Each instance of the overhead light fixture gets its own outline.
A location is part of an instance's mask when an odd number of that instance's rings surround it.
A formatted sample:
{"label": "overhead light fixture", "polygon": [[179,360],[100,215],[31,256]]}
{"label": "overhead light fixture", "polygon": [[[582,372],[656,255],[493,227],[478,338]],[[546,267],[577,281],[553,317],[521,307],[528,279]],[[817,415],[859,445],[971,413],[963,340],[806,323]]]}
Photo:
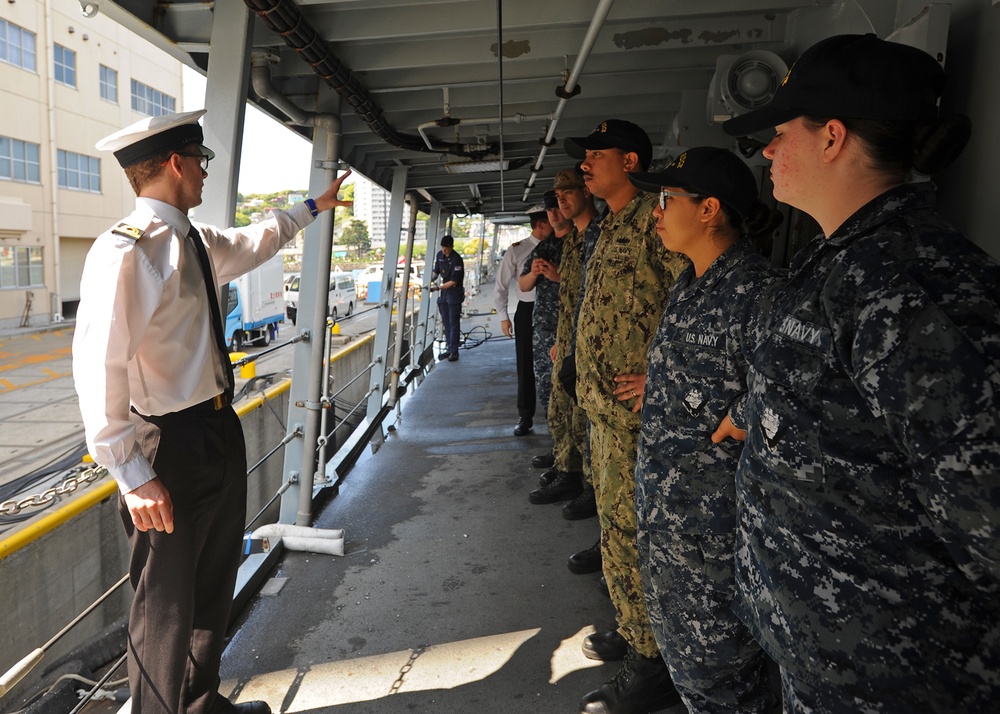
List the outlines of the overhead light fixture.
{"label": "overhead light fixture", "polygon": [[492,172],[498,172],[502,170],[507,170],[509,166],[509,161],[506,159],[502,160],[489,160],[446,163],[443,168],[450,174],[462,174]]}

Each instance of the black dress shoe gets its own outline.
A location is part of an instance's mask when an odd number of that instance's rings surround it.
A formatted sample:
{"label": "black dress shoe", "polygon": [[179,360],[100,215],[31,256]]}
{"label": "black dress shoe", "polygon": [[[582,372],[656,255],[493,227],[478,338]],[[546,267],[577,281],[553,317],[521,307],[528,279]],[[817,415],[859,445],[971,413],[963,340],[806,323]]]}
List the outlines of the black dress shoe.
{"label": "black dress shoe", "polygon": [[554,465],[554,455],[550,453],[549,454],[537,455],[532,458],[532,466],[538,468],[552,468]]}
{"label": "black dress shoe", "polygon": [[624,637],[616,630],[611,630],[606,632],[594,633],[585,637],[582,644],[583,655],[589,659],[608,662],[613,661],[619,661],[624,659],[628,648],[628,644]]}
{"label": "black dress shoe", "polygon": [[591,485],[585,483],[582,492],[577,498],[563,506],[562,511],[563,517],[568,520],[580,520],[590,518],[597,515],[597,508],[595,494]]}
{"label": "black dress shoe", "polygon": [[217,695],[213,706],[210,710],[211,714],[271,714],[271,709],[267,703],[261,700],[257,700],[236,704],[231,702],[220,695]]}
{"label": "black dress shoe", "polygon": [[578,472],[567,473],[559,472],[555,479],[547,485],[534,490],[529,493],[529,501],[533,504],[548,504],[576,498],[582,490],[582,474]]}
{"label": "black dress shoe", "polygon": [[659,654],[653,657],[644,657],[629,645],[622,668],[610,681],[584,696],[580,703],[580,714],[647,714],[679,704],[682,699],[673,685],[668,668]]}
{"label": "black dress shoe", "polygon": [[449,358],[450,354],[450,352],[446,350],[439,352],[438,356],[439,360],[444,360]]}
{"label": "black dress shoe", "polygon": [[600,549],[600,540],[591,547],[585,550],[575,553],[568,558],[567,566],[571,572],[578,574],[586,574],[602,571],[602,559]]}
{"label": "black dress shoe", "polygon": [[454,362],[459,360],[459,354],[456,352],[452,352],[448,357],[448,361],[450,362]]}
{"label": "black dress shoe", "polygon": [[552,483],[559,474],[558,469],[550,468],[539,475],[539,487],[545,487]]}
{"label": "black dress shoe", "polygon": [[272,710],[266,702],[257,700],[234,705],[235,707],[235,711],[239,714],[271,714]]}
{"label": "black dress shoe", "polygon": [[521,436],[529,434],[533,425],[533,421],[529,418],[521,417],[517,423],[513,431],[515,436]]}

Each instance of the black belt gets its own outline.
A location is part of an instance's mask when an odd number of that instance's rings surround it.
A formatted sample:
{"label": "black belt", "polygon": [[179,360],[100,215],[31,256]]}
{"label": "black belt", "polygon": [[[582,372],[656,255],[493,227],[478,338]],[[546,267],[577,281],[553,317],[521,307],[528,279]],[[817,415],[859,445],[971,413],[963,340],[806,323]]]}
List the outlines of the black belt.
{"label": "black belt", "polygon": [[223,410],[231,404],[231,398],[225,391],[212,398],[185,408],[178,411],[156,416],[144,415],[139,412],[132,406],[130,410],[146,420],[153,420],[194,413],[213,413]]}
{"label": "black belt", "polygon": [[225,391],[210,399],[187,408],[196,411],[219,411],[229,406],[232,402],[231,398]]}

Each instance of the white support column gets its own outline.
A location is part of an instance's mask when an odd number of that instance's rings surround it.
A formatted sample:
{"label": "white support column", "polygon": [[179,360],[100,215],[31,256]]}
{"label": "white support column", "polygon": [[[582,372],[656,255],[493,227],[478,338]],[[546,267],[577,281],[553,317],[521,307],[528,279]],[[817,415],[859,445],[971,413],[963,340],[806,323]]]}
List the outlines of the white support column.
{"label": "white support column", "polygon": [[[296,344],[292,372],[298,377],[292,381],[287,422],[288,431],[302,430],[303,438],[291,441],[284,449],[284,479],[293,483],[282,496],[279,522],[310,526],[310,507],[315,477],[318,428],[322,397],[328,391],[322,382],[322,368],[325,357],[324,343],[328,302],[328,291],[334,224],[334,211],[327,211],[305,229],[297,322],[297,334],[309,333],[310,341]],[[340,152],[340,128],[338,118],[330,116],[328,122],[318,122],[314,129],[309,194],[317,197],[327,189],[337,173],[335,164]]]}
{"label": "white support column", "polygon": [[244,3],[215,3],[210,41],[211,57],[206,86],[206,114],[202,121],[205,135],[205,145],[215,151],[216,156],[210,164],[203,194],[203,204],[196,209],[197,220],[226,228],[234,222],[247,91],[248,91],[252,26],[253,15]]}
{"label": "white support column", "polygon": [[421,301],[418,314],[418,339],[413,352],[415,361],[421,357],[426,349],[432,346],[437,313],[435,300],[430,292],[431,274],[440,239],[441,211],[441,202],[434,201],[431,205],[431,211],[429,217],[424,274],[422,278]]}
{"label": "white support column", "polygon": [[[389,339],[391,332],[392,313],[397,261],[399,254],[399,246],[408,170],[407,166],[397,166],[394,171],[386,230],[386,244],[383,263],[383,276],[378,308],[378,316],[375,340],[373,350],[373,360],[379,362],[372,369],[370,377],[370,389],[374,390],[368,399],[367,417],[370,421],[375,419],[382,406],[386,372],[389,363],[388,354]],[[373,437],[373,441],[381,442],[380,431]]]}

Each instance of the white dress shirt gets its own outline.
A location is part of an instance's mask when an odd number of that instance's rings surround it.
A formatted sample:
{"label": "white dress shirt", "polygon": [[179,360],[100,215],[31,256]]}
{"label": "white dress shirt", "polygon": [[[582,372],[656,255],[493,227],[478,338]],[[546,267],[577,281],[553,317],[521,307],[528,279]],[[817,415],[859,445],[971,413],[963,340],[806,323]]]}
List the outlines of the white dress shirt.
{"label": "white dress shirt", "polygon": [[[225,372],[211,326],[211,312],[196,249],[187,236],[191,223],[186,215],[174,206],[153,199],[137,198],[135,211],[121,222],[142,232],[139,240],[113,228],[99,236],[88,253],[81,283],[81,295],[73,344],[73,371],[90,454],[115,477],[123,494],[133,490],[156,476],[138,447],[129,417],[130,406],[143,415],[160,415],[178,411],[216,397],[225,389]],[[276,211],[260,224],[222,231],[207,225],[196,225],[210,257],[216,286],[224,284],[266,261],[313,220],[307,205],[301,202],[288,211]]]}
{"label": "white dress shirt", "polygon": [[[501,321],[510,319],[508,310],[509,292],[511,281],[517,279],[520,275],[524,263],[540,240],[531,234],[528,238],[514,243],[510,245],[504,255],[495,277],[494,304]],[[528,302],[535,302],[535,290],[524,292],[515,283],[515,292],[519,301]]]}

